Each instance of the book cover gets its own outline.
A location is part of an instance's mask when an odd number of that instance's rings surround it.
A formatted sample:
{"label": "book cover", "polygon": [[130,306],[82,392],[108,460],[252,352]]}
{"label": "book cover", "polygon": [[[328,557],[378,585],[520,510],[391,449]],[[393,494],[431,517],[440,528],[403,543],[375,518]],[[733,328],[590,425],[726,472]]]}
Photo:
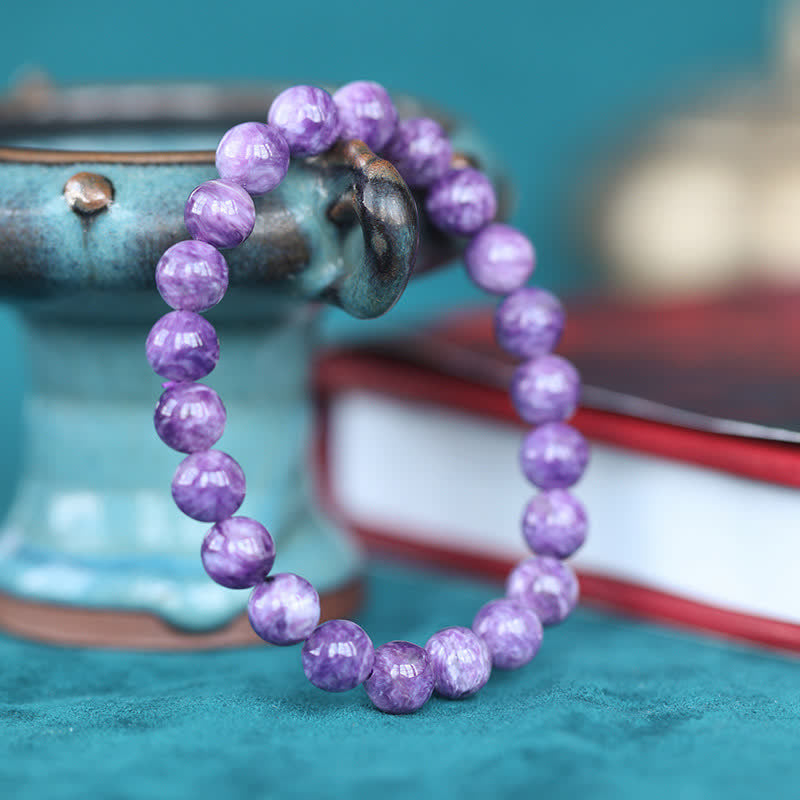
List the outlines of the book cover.
{"label": "book cover", "polygon": [[[583,599],[630,613],[792,650],[800,650],[800,592],[790,564],[800,553],[800,408],[800,348],[797,295],[760,292],[701,302],[646,307],[598,301],[573,303],[559,352],[575,361],[586,382],[582,405],[572,422],[593,441],[592,464],[576,490],[591,515],[590,539],[573,561],[581,577]],[[320,492],[328,506],[370,544],[398,553],[501,577],[526,551],[518,529],[522,508],[533,492],[518,474],[516,451],[525,426],[515,416],[506,389],[514,364],[493,345],[491,312],[480,310],[451,318],[414,336],[329,352],[316,364],[315,383],[322,422],[317,442]]]}

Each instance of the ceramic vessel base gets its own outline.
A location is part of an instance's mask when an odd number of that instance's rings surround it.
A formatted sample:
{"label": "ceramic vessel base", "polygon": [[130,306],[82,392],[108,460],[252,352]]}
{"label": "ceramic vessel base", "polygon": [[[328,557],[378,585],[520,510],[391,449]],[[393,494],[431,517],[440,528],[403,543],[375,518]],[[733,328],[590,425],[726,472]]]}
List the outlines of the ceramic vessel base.
{"label": "ceramic vessel base", "polygon": [[[25,638],[63,646],[102,647],[131,650],[167,651],[205,650],[254,645],[263,646],[264,642],[253,632],[246,613],[241,614],[217,630],[201,632],[185,631],[172,626],[154,614],[144,612],[81,608],[26,600],[0,592],[0,628],[12,634]],[[362,605],[364,594],[364,580],[358,577],[338,589],[321,594],[321,620],[350,617]]]}

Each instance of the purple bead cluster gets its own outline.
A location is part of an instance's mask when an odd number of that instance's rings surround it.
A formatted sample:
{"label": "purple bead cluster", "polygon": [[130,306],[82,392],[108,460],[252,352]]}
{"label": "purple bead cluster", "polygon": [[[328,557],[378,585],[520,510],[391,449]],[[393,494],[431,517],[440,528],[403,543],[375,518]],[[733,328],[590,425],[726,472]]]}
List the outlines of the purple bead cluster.
{"label": "purple bead cluster", "polygon": [[[303,671],[313,685],[330,692],[348,691],[362,684],[375,707],[387,713],[404,714],[419,710],[434,692],[452,700],[473,695],[488,681],[492,668],[515,669],[529,662],[541,646],[542,626],[563,621],[578,601],[578,584],[573,571],[560,560],[569,557],[585,540],[587,521],[583,506],[566,490],[579,479],[588,462],[588,447],[579,432],[566,423],[578,405],[580,384],[576,369],[563,358],[551,354],[564,326],[564,311],[557,299],[545,290],[524,287],[535,267],[534,247],[520,231],[493,221],[497,205],[492,185],[484,173],[470,167],[454,166],[452,146],[443,128],[431,118],[401,120],[386,90],[374,82],[354,81],[332,95],[314,86],[294,86],[274,98],[266,122],[244,122],[223,135],[215,156],[220,178],[199,185],[188,198],[183,215],[191,239],[174,244],[160,257],[155,276],[159,292],[172,310],[155,323],[146,342],[146,355],[154,371],[167,380],[153,416],[157,434],[167,445],[186,455],[174,474],[171,493],[178,507],[192,519],[214,523],[202,541],[201,560],[210,578],[229,589],[253,588],[247,607],[251,626],[262,639],[274,645],[302,644]],[[215,390],[197,381],[212,372],[219,358],[219,341],[212,325],[200,314],[220,302],[228,286],[228,267],[219,250],[238,246],[251,234],[257,217],[252,197],[274,190],[287,174],[291,156],[312,157],[329,149],[340,138],[358,138],[390,161],[410,186],[427,189],[425,209],[432,223],[449,235],[470,237],[464,260],[472,281],[492,294],[505,295],[495,315],[496,340],[510,353],[524,360],[512,379],[512,399],[521,417],[536,427],[524,438],[520,461],[525,476],[542,491],[529,502],[522,521],[523,536],[536,555],[518,565],[508,577],[505,597],[490,601],[479,610],[471,627],[449,627],[434,634],[423,648],[406,641],[393,641],[376,648],[365,631],[353,622],[333,619],[320,625],[320,596],[306,579],[291,573],[270,574],[276,555],[272,536],[258,521],[235,515],[245,498],[245,474],[233,457],[212,447],[224,433],[226,410]]]}

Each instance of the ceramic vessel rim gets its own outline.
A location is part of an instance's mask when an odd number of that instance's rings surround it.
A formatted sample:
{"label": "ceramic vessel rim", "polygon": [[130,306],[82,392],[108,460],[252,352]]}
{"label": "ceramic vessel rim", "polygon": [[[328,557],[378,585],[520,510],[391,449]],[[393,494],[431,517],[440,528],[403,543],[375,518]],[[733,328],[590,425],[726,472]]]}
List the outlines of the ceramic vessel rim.
{"label": "ceramic vessel rim", "polygon": [[[291,84],[272,82],[242,84],[222,81],[190,82],[108,82],[67,86],[22,87],[15,93],[0,99],[0,132],[9,125],[45,130],[54,124],[75,126],[104,124],[199,124],[217,120],[231,124],[269,106],[267,101]],[[0,163],[66,164],[91,162],[129,164],[214,164],[214,150],[79,150],[0,145]],[[453,123],[448,114],[430,104],[401,93],[396,99],[399,104],[407,104],[435,118],[447,128]],[[189,100],[165,110],[163,101],[180,95]],[[161,104],[150,105],[140,111],[136,106],[145,93],[151,101],[163,100]],[[210,108],[197,100],[212,101]],[[330,92],[334,88],[324,85]]]}
{"label": "ceramic vessel rim", "polygon": [[91,151],[20,147],[4,147],[0,148],[0,162],[52,164],[65,164],[91,162],[98,163],[149,164],[214,164],[216,154],[211,150],[185,151]]}

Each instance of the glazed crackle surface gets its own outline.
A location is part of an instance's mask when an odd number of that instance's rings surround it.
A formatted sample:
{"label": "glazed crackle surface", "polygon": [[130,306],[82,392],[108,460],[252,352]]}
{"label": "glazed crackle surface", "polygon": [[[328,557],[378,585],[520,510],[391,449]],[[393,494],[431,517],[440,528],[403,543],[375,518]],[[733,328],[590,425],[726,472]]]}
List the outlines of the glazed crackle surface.
{"label": "glazed crackle surface", "polygon": [[[305,680],[293,650],[263,648],[187,654],[148,654],[54,648],[1,637],[0,656],[4,675],[0,697],[0,796],[17,800],[91,798],[343,797],[372,792],[395,798],[420,790],[434,797],[516,797],[521,792],[562,797],[623,798],[795,798],[799,784],[800,684],[797,661],[580,609],[566,626],[552,628],[535,661],[518,671],[498,674],[476,696],[455,702],[435,697],[415,716],[389,717],[374,709],[362,688],[342,694],[321,693]],[[443,624],[468,624],[476,607],[496,594],[498,586],[378,563],[371,568],[369,603],[358,621],[369,628],[377,645],[399,635],[420,642]]]}

